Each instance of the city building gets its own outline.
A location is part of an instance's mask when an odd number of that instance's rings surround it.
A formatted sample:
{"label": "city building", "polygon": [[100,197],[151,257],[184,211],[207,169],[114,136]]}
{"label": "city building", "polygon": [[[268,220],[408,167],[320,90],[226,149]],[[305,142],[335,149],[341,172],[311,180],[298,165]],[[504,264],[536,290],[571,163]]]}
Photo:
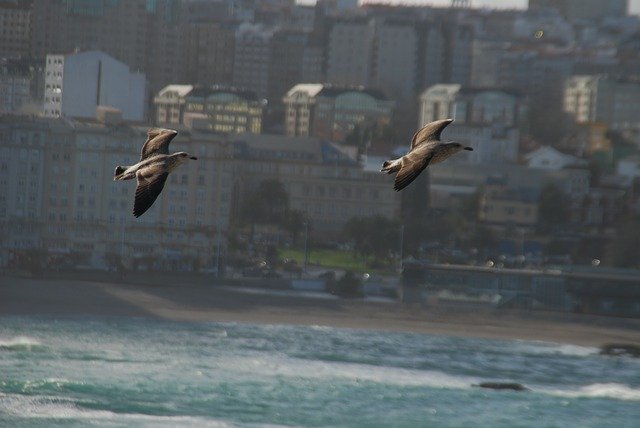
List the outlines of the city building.
{"label": "city building", "polygon": [[95,118],[97,106],[107,106],[121,110],[123,119],[133,121],[144,121],[146,111],[146,80],[144,74],[131,72],[127,65],[100,51],[90,51],[67,55],[46,55],[45,76],[44,115],[50,117],[57,117],[61,116],[85,118]]}
{"label": "city building", "polygon": [[263,180],[280,180],[290,194],[291,207],[304,212],[310,223],[310,234],[324,240],[339,237],[347,220],[355,216],[382,215],[395,218],[399,213],[399,195],[393,190],[387,177],[375,172],[365,171],[355,159],[347,156],[331,143],[319,139],[248,134],[227,136],[197,129],[183,129],[171,144],[172,151],[184,150],[197,155],[198,161],[184,165],[169,178],[162,194],[145,215],[136,220],[131,213],[136,182],[113,182],[112,176],[115,165],[131,165],[139,159],[140,147],[146,137],[147,126],[109,122],[109,114],[89,120],[82,120],[25,116],[5,116],[0,119],[0,266],[15,256],[31,249],[45,250],[50,256],[70,257],[77,264],[105,267],[114,259],[122,260],[127,268],[145,261],[161,269],[189,270],[215,265],[218,255],[225,257],[229,219],[238,217],[246,195]]}
{"label": "city building", "polygon": [[22,107],[27,105],[31,100],[31,88],[33,81],[33,76],[28,69],[8,63],[0,63],[0,113],[9,113],[19,111]]}
{"label": "city building", "polygon": [[500,89],[466,88],[459,84],[438,84],[429,88],[420,95],[419,127],[433,121],[452,117],[454,121],[445,131],[445,138],[472,146],[475,150],[459,155],[451,161],[470,163],[516,162],[518,156],[521,128],[526,127],[527,107],[526,99],[517,92]]}
{"label": "city building", "polygon": [[151,91],[155,92],[167,84],[178,81],[183,81],[185,74],[187,47],[187,32],[183,30],[180,11],[182,2],[175,0],[151,1],[141,0],[80,1],[36,0],[31,9],[31,36],[30,53],[31,57],[43,60],[47,54],[67,54],[74,51],[99,50],[128,65],[133,72],[145,73]]}
{"label": "city building", "polygon": [[160,91],[154,99],[155,115],[155,124],[163,126],[187,125],[188,118],[200,117],[206,125],[206,129],[219,133],[251,133],[260,134],[262,130],[262,119],[267,105],[265,100],[258,99],[252,92],[233,88],[215,87],[195,87],[191,85],[169,85]]}
{"label": "city building", "polygon": [[577,123],[595,123],[600,122],[605,124],[612,129],[618,130],[637,129],[640,125],[640,110],[638,106],[640,99],[640,81],[633,79],[618,79],[602,75],[594,75],[586,76],[573,76],[566,81],[564,93],[564,110],[572,116]]}
{"label": "city building", "polygon": [[235,36],[238,24],[231,22],[199,22],[190,25],[189,51],[188,58],[187,81],[203,86],[220,85],[229,86],[233,84],[234,70]]}
{"label": "city building", "polygon": [[268,96],[269,80],[269,67],[272,48],[272,44],[273,30],[268,29],[261,25],[255,24],[243,23],[238,28],[235,35],[235,46],[233,71],[233,86],[245,88],[253,92],[260,98],[265,98]]}
{"label": "city building", "polygon": [[375,34],[375,22],[365,18],[336,18],[332,21],[328,36],[326,48],[326,82],[341,85],[359,85],[368,86],[370,82],[373,52],[373,42]]}
{"label": "city building", "polygon": [[514,187],[499,179],[497,180],[489,180],[484,185],[479,199],[478,214],[478,220],[490,226],[499,227],[511,227],[516,226],[531,229],[537,225],[538,221],[538,207],[539,191],[534,187]]}
{"label": "city building", "polygon": [[570,21],[585,20],[598,20],[609,17],[621,17],[627,15],[628,5],[628,0],[609,0],[605,1],[599,0],[529,0],[528,6],[530,10],[538,10],[548,8],[557,10],[566,18]]}
{"label": "city building", "polygon": [[385,95],[379,91],[358,87],[344,87],[322,84],[298,84],[289,90],[283,100],[285,107],[285,133],[289,136],[311,136],[328,139],[332,141],[342,141],[357,126],[368,126],[374,124],[384,124],[389,123],[395,103],[387,99]]}
{"label": "city building", "polygon": [[302,31],[282,30],[274,33],[272,41],[272,46],[269,67],[268,98],[272,106],[281,103],[282,98],[293,85],[302,82],[317,82],[323,80],[323,72],[324,54],[322,44],[311,33]]}
{"label": "city building", "polygon": [[103,268],[111,256],[122,257],[129,268],[138,259],[153,258],[174,269],[191,269],[196,258],[201,266],[210,265],[214,257],[216,233],[226,234],[229,216],[230,202],[227,187],[230,182],[229,167],[225,166],[224,146],[217,143],[211,134],[181,133],[172,144],[173,150],[186,150],[199,156],[198,164],[185,165],[169,179],[163,193],[149,211],[138,220],[131,215],[135,182],[116,182],[112,180],[114,165],[131,165],[139,159],[140,145],[145,140],[147,127],[126,125],[112,126],[106,123],[49,118],[7,117],[0,122],[1,141],[0,146],[0,218],[2,257],[6,263],[10,255],[29,249],[44,249],[51,255],[79,257],[79,263]]}
{"label": "city building", "polygon": [[388,19],[377,23],[375,30],[374,51],[371,84],[374,87],[382,88],[396,100],[414,102],[418,80],[418,63],[419,35],[413,22]]}
{"label": "city building", "polygon": [[573,166],[577,166],[588,167],[588,161],[568,154],[563,153],[556,149],[550,146],[543,146],[525,155],[524,158],[526,165],[531,168],[550,169],[557,170]]}
{"label": "city building", "polygon": [[285,137],[278,135],[260,135],[244,134],[233,139],[234,153],[234,188],[236,192],[234,198],[239,198],[264,180],[276,179],[283,183],[290,196],[291,209],[301,210],[310,221],[313,235],[322,239],[340,239],[343,227],[350,218],[380,215],[390,218],[397,218],[400,213],[400,195],[394,191],[388,176],[381,175],[378,171],[369,171],[353,158],[346,155],[333,144],[318,138],[294,137]]}
{"label": "city building", "polygon": [[0,5],[0,58],[10,58],[25,57],[29,55],[30,32],[30,23],[32,0],[1,0]]}

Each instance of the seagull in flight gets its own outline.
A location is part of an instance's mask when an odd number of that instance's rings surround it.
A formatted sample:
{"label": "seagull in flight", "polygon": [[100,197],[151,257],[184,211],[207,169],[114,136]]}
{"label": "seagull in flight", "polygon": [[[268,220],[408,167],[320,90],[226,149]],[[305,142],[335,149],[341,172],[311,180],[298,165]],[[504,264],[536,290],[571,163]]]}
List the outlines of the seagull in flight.
{"label": "seagull in flight", "polygon": [[134,202],[133,215],[138,218],[147,211],[153,204],[162,190],[170,172],[189,159],[197,160],[197,158],[185,152],[177,152],[169,155],[168,146],[177,134],[176,130],[154,128],[147,131],[147,139],[142,148],[140,161],[133,166],[116,166],[114,174],[114,180],[124,180],[137,179],[137,185]]}
{"label": "seagull in flight", "polygon": [[473,151],[473,148],[464,146],[458,143],[452,142],[440,142],[440,135],[443,129],[453,121],[453,119],[445,119],[428,123],[414,135],[409,152],[405,155],[398,159],[385,161],[382,166],[381,172],[386,172],[390,174],[397,172],[394,184],[394,190],[399,191],[403,189],[407,186],[430,164],[441,162],[454,154],[464,150]]}

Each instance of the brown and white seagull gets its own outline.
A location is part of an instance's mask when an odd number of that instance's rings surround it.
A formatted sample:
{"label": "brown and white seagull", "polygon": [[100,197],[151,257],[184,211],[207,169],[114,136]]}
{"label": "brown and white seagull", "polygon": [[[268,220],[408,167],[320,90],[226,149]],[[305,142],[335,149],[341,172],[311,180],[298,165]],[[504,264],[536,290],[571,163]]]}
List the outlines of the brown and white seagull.
{"label": "brown and white seagull", "polygon": [[390,174],[397,172],[394,184],[394,190],[400,191],[410,184],[428,165],[443,161],[454,154],[464,150],[472,151],[473,149],[454,142],[448,142],[444,143],[440,141],[440,135],[443,129],[453,121],[453,119],[444,119],[429,123],[419,130],[414,136],[411,142],[410,152],[398,159],[385,161],[382,166],[381,172],[386,172]]}
{"label": "brown and white seagull", "polygon": [[169,174],[181,164],[189,159],[195,160],[198,158],[185,152],[177,152],[170,155],[168,148],[170,143],[177,134],[174,129],[148,129],[147,139],[142,148],[140,161],[136,164],[131,166],[117,166],[114,173],[114,180],[124,180],[137,179],[133,213],[134,217],[139,217],[147,211],[153,204],[162,190]]}

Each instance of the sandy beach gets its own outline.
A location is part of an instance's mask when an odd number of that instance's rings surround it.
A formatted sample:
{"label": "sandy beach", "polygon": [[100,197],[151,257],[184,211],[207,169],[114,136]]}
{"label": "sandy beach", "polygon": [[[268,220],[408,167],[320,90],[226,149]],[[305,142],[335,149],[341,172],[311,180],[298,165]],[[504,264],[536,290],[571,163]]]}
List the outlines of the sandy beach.
{"label": "sandy beach", "polygon": [[11,277],[0,277],[0,316],[21,315],[62,316],[115,316],[154,317],[168,320],[194,322],[233,322],[255,324],[280,324],[313,325],[348,328],[410,332],[443,335],[505,339],[530,340],[591,346],[615,342],[640,344],[640,320],[549,312],[507,312],[490,309],[473,309],[435,305],[420,306],[397,303],[338,299],[331,296],[316,298],[253,289],[197,285],[144,285],[83,281],[31,279]]}

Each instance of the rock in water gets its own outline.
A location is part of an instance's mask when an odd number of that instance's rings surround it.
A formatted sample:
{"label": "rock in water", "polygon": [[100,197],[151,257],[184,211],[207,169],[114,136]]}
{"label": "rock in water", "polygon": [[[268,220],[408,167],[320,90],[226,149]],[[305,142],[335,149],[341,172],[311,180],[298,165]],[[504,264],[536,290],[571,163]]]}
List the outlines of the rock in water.
{"label": "rock in water", "polygon": [[600,355],[619,356],[629,356],[637,358],[640,358],[640,345],[628,344],[606,344],[600,347]]}
{"label": "rock in water", "polygon": [[501,390],[526,391],[530,389],[519,383],[499,382],[483,382],[478,384],[473,384],[472,386],[481,388]]}

